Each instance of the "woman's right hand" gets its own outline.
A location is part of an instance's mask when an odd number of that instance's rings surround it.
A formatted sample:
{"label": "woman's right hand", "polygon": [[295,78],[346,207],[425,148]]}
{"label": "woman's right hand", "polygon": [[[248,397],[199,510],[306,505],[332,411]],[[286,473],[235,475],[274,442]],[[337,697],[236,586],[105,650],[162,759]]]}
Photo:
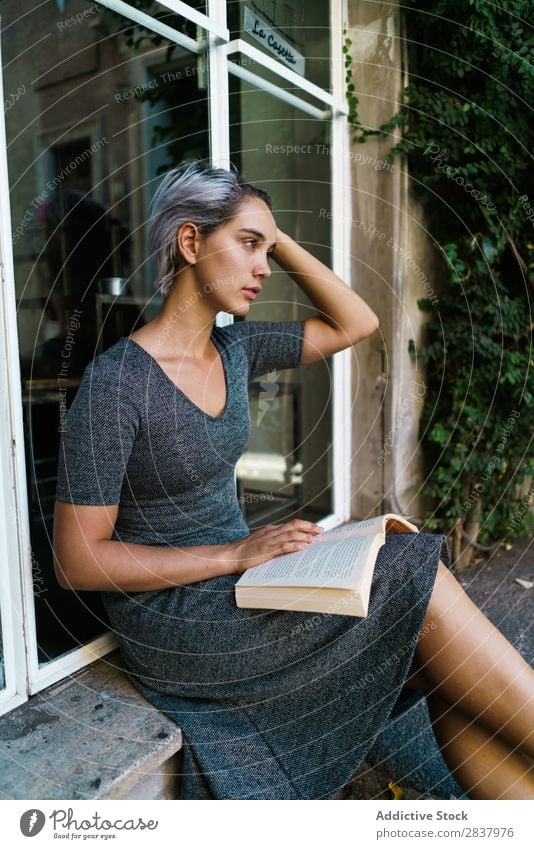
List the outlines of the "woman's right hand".
{"label": "woman's right hand", "polygon": [[259,565],[279,555],[303,550],[316,539],[318,535],[325,531],[322,527],[312,522],[301,519],[294,519],[282,524],[270,524],[251,532],[249,536],[231,543],[223,545],[222,559],[228,568],[228,572],[234,574],[241,574],[251,567]]}

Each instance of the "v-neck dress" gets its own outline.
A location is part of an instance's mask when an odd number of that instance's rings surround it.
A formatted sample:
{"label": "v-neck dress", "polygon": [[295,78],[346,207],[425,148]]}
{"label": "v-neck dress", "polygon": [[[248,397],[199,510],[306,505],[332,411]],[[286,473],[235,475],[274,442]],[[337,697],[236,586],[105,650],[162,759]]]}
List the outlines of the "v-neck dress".
{"label": "v-neck dress", "polygon": [[[390,716],[414,696],[405,686],[441,558],[450,569],[450,556],[444,534],[390,534],[379,553],[372,584],[368,618],[236,608],[234,590],[238,575],[216,577],[186,585],[146,592],[101,592],[111,628],[117,635],[126,671],[136,688],[150,701],[178,723],[183,732],[182,799],[334,799],[352,777]],[[154,546],[175,547],[229,543],[250,534],[237,498],[234,469],[251,436],[247,384],[268,371],[301,366],[304,321],[272,322],[244,321],[212,331],[212,339],[222,357],[226,381],[226,403],[220,415],[210,416],[179,390],[150,354],[126,336],[88,365],[61,434],[56,499],[86,505],[119,505],[113,540]]]}

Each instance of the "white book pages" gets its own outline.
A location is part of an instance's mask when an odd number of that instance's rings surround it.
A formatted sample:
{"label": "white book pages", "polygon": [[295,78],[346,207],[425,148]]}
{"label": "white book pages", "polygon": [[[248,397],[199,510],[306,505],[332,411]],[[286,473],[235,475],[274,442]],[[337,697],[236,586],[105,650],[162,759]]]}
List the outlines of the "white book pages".
{"label": "white book pages", "polygon": [[321,541],[327,542],[332,539],[337,539],[347,537],[361,536],[366,534],[385,533],[389,524],[393,526],[395,531],[403,531],[418,532],[418,528],[403,517],[397,514],[388,513],[379,516],[364,520],[349,523],[326,532]]}
{"label": "white book pages", "polygon": [[239,586],[314,586],[351,589],[358,586],[367,568],[374,563],[375,554],[385,541],[385,534],[340,537],[330,542],[323,540],[309,544],[307,549],[270,560],[246,571],[239,580]]}

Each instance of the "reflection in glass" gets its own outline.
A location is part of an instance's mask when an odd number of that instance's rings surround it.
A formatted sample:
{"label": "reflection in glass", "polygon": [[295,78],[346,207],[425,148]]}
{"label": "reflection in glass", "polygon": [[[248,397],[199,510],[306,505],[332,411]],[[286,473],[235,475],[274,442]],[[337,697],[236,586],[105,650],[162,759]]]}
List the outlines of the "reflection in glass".
{"label": "reflection in glass", "polygon": [[[2,3],[4,86],[9,104],[6,115],[13,242],[33,573],[41,577],[34,590],[40,663],[52,659],[105,631],[106,623],[99,593],[76,593],[60,589],[54,578],[51,550],[52,520],[61,422],[77,390],[87,362],[155,314],[161,304],[152,287],[153,271],[147,242],[146,215],[159,173],[187,158],[209,156],[206,64],[203,58],[93,3],[73,0],[60,12],[57,2],[42,3],[34,13],[21,17],[17,0]],[[174,15],[171,24],[200,40],[198,28]]]}
{"label": "reflection in glass", "polygon": [[312,3],[305,0],[239,0],[228,4],[228,24],[231,39],[241,38],[246,42],[327,91],[331,89],[330,78],[330,21],[329,2]]}
{"label": "reflection in glass", "polygon": [[[296,516],[316,521],[333,511],[332,461],[332,362],[329,358],[318,363],[261,378],[252,386],[250,394],[252,433],[248,451],[237,466],[243,513],[251,526],[269,521],[284,521]],[[250,181],[258,185],[270,194],[278,227],[296,240],[327,265],[331,264],[330,237],[330,168],[329,125],[307,115],[272,95],[234,77],[230,77],[231,159]],[[302,291],[272,260],[272,276],[264,281],[263,290],[247,315],[248,320],[296,320],[318,314]],[[253,73],[264,76],[260,67],[252,64]]]}

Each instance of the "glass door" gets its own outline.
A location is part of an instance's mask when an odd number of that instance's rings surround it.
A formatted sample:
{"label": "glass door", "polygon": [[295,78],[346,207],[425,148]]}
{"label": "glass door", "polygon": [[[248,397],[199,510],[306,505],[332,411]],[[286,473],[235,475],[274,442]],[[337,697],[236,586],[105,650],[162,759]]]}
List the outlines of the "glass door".
{"label": "glass door", "polygon": [[147,208],[161,173],[188,157],[209,157],[208,68],[201,47],[205,35],[198,26],[161,7],[158,21],[174,28],[182,42],[189,43],[197,52],[91,2],[43,3],[36,13],[21,17],[17,0],[2,3],[4,90],[13,94],[6,112],[6,128],[22,410],[29,526],[28,557],[31,561],[37,654],[39,668],[106,632],[108,626],[99,593],[64,591],[55,581],[51,547],[58,450],[62,424],[88,362],[157,312],[159,300],[152,288],[153,273],[146,236]]}
{"label": "glass door", "polygon": [[[148,207],[162,173],[188,158],[206,158],[225,168],[232,164],[272,196],[277,224],[346,280],[349,272],[348,181],[341,31],[344,3],[261,0],[225,3],[221,0],[101,0],[46,0],[22,14],[17,0],[3,0],[0,11],[5,124],[0,163],[9,191],[0,200],[1,252],[7,292],[0,305],[5,354],[0,360],[0,383],[5,402],[0,444],[0,493],[5,508],[0,536],[0,622],[0,711],[27,699],[27,680],[33,693],[92,661],[115,646],[98,593],[64,591],[55,582],[51,546],[57,455],[62,424],[88,361],[157,313],[161,303],[153,288],[154,272],[146,236]],[[333,525],[349,516],[350,352],[310,366],[260,377],[250,388],[252,439],[237,471],[238,492],[249,527],[298,515]],[[283,321],[305,318],[317,313],[295,283],[273,263],[273,272],[247,319]]]}
{"label": "glass door", "polygon": [[[249,71],[245,79],[230,73],[230,123],[231,159],[249,180],[268,192],[273,202],[273,213],[280,229],[295,239],[329,267],[332,262],[330,231],[331,221],[325,214],[331,203],[331,167],[330,122],[303,111],[321,112],[305,91],[294,94],[295,89],[249,59],[244,66],[239,56],[236,63]],[[252,432],[249,448],[238,464],[237,474],[245,520],[253,527],[268,521],[285,521],[296,516],[317,521],[333,512],[333,379],[332,362],[330,358],[306,367],[263,376],[250,389]],[[267,281],[245,320],[287,321],[307,318],[316,314],[316,310],[290,277],[271,261],[272,275]],[[263,89],[248,80],[258,76],[270,89]]]}

